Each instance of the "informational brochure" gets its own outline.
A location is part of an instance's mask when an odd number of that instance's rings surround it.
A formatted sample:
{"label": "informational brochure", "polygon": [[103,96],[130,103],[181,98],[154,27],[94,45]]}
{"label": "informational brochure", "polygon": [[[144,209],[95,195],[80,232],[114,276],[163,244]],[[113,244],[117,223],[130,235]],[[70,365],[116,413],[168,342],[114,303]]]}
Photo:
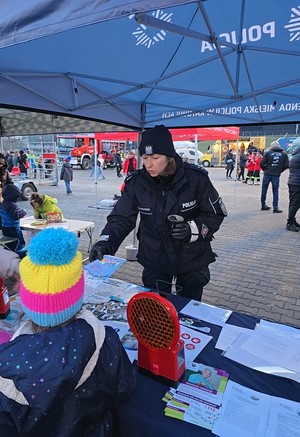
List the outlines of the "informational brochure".
{"label": "informational brochure", "polygon": [[217,307],[194,300],[190,300],[190,301],[185,307],[181,309],[180,313],[183,315],[192,317],[201,321],[205,321],[219,326],[223,326],[233,312],[230,310]]}
{"label": "informational brochure", "polygon": [[271,399],[270,415],[266,432],[265,437],[300,437],[300,403],[281,398],[275,398],[277,397]]}
{"label": "informational brochure", "polygon": [[133,334],[129,327],[128,323],[125,323],[112,320],[106,320],[102,321],[105,326],[110,326],[116,331],[127,354],[130,361],[132,362],[137,359],[138,351],[138,342],[136,338]]}
{"label": "informational brochure", "polygon": [[271,364],[280,366],[287,369],[298,373],[300,369],[300,333],[295,333],[283,331],[279,329],[266,326],[253,331],[249,337],[240,348],[254,355],[263,359]]}
{"label": "informational brochure", "polygon": [[92,303],[107,302],[111,299],[111,295],[115,293],[122,293],[124,289],[128,288],[128,283],[114,278],[110,278],[104,279],[91,276],[89,272],[84,271],[85,279],[85,288],[83,301],[86,303]]}
{"label": "informational brochure", "polygon": [[180,338],[184,343],[184,349],[185,361],[186,367],[189,367],[194,360],[205,347],[213,337],[197,331],[186,326],[180,325]]}
{"label": "informational brochure", "polygon": [[127,322],[127,305],[121,302],[109,301],[108,302],[92,303],[86,303],[82,306],[92,312],[98,318],[103,321],[107,320]]}
{"label": "informational brochure", "polygon": [[291,379],[297,382],[300,382],[300,372],[294,372],[279,366],[277,363],[270,363],[262,358],[252,354],[249,352],[242,349],[242,346],[245,342],[250,336],[250,334],[241,333],[227,349],[223,353],[224,356],[243,365],[261,372]]}
{"label": "informational brochure", "polygon": [[126,282],[124,282],[123,287],[118,288],[120,289],[115,288],[112,292],[110,296],[110,299],[121,302],[128,303],[131,298],[138,293],[150,291],[150,289],[142,286]]}
{"label": "informational brochure", "polygon": [[228,372],[198,363],[193,363],[186,371],[182,383],[180,383],[177,389],[171,389],[165,394],[164,399],[167,403],[165,410],[165,415],[185,421],[211,430],[215,421],[218,416],[221,403],[228,378]]}
{"label": "informational brochure", "polygon": [[100,279],[104,279],[109,277],[125,262],[125,258],[120,258],[113,256],[108,255],[104,255],[103,260],[96,260],[84,266],[84,270],[89,273],[90,276]]}
{"label": "informational brochure", "polygon": [[300,437],[300,403],[281,398],[271,396],[245,387],[231,381],[228,381],[222,402],[220,413],[212,428],[212,432],[221,437],[231,437],[235,436],[242,437]]}
{"label": "informational brochure", "polygon": [[222,328],[222,329],[220,333],[215,347],[216,349],[227,350],[227,349],[235,340],[241,333],[249,333],[253,330],[246,328],[244,328],[226,323]]}

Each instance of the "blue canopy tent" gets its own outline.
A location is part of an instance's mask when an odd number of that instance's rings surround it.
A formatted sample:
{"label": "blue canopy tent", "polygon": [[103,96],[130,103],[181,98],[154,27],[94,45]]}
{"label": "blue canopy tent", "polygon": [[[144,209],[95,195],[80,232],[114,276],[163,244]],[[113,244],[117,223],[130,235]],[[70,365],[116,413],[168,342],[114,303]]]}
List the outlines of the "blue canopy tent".
{"label": "blue canopy tent", "polygon": [[142,1],[121,1],[43,0],[1,0],[0,35],[0,106],[78,117],[140,129],[163,123],[168,127],[211,126],[294,122],[299,120],[300,104],[300,7],[296,0],[234,0],[178,1],[172,0]]}

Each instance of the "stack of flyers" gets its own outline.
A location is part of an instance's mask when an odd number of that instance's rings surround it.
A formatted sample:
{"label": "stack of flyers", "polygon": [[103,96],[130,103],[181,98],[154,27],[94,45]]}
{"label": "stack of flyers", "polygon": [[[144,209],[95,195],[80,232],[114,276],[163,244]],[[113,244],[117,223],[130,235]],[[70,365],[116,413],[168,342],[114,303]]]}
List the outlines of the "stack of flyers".
{"label": "stack of flyers", "polygon": [[163,399],[167,404],[164,411],[166,416],[176,418],[205,428],[211,430],[218,416],[223,396],[228,379],[228,372],[198,363],[193,363],[186,371],[182,383],[180,383],[177,389],[170,389],[165,395]]}

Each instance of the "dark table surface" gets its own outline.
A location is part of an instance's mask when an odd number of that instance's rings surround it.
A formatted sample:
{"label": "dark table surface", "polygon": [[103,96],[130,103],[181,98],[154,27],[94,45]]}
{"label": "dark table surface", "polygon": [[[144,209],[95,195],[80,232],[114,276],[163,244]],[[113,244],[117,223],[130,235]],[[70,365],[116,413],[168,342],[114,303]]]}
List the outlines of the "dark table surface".
{"label": "dark table surface", "polygon": [[[137,379],[137,388],[131,399],[118,410],[116,421],[117,428],[116,437],[191,437],[195,436],[212,437],[214,433],[205,429],[174,418],[166,417],[164,413],[165,403],[161,400],[170,386],[142,374],[135,364]],[[229,373],[229,379],[244,386],[267,394],[300,402],[300,384],[289,379],[263,373],[244,366],[223,356],[221,350],[215,348],[221,327],[205,322],[205,326],[209,326],[211,330],[210,334],[213,338],[195,360],[206,365],[225,370]],[[247,328],[254,329],[255,325],[260,319],[244,314],[233,312],[227,323]],[[168,296],[179,312],[187,304],[188,300],[178,296]]]}

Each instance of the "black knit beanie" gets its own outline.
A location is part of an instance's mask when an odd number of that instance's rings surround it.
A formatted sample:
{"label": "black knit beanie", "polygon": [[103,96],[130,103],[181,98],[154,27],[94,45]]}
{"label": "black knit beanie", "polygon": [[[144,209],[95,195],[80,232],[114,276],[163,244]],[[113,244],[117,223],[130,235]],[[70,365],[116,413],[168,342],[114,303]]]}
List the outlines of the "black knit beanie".
{"label": "black knit beanie", "polygon": [[169,130],[163,125],[156,125],[155,127],[144,131],[142,135],[141,141],[138,149],[140,156],[144,155],[144,154],[148,155],[157,154],[165,155],[169,157],[174,157],[176,154],[173,143],[172,136]]}

